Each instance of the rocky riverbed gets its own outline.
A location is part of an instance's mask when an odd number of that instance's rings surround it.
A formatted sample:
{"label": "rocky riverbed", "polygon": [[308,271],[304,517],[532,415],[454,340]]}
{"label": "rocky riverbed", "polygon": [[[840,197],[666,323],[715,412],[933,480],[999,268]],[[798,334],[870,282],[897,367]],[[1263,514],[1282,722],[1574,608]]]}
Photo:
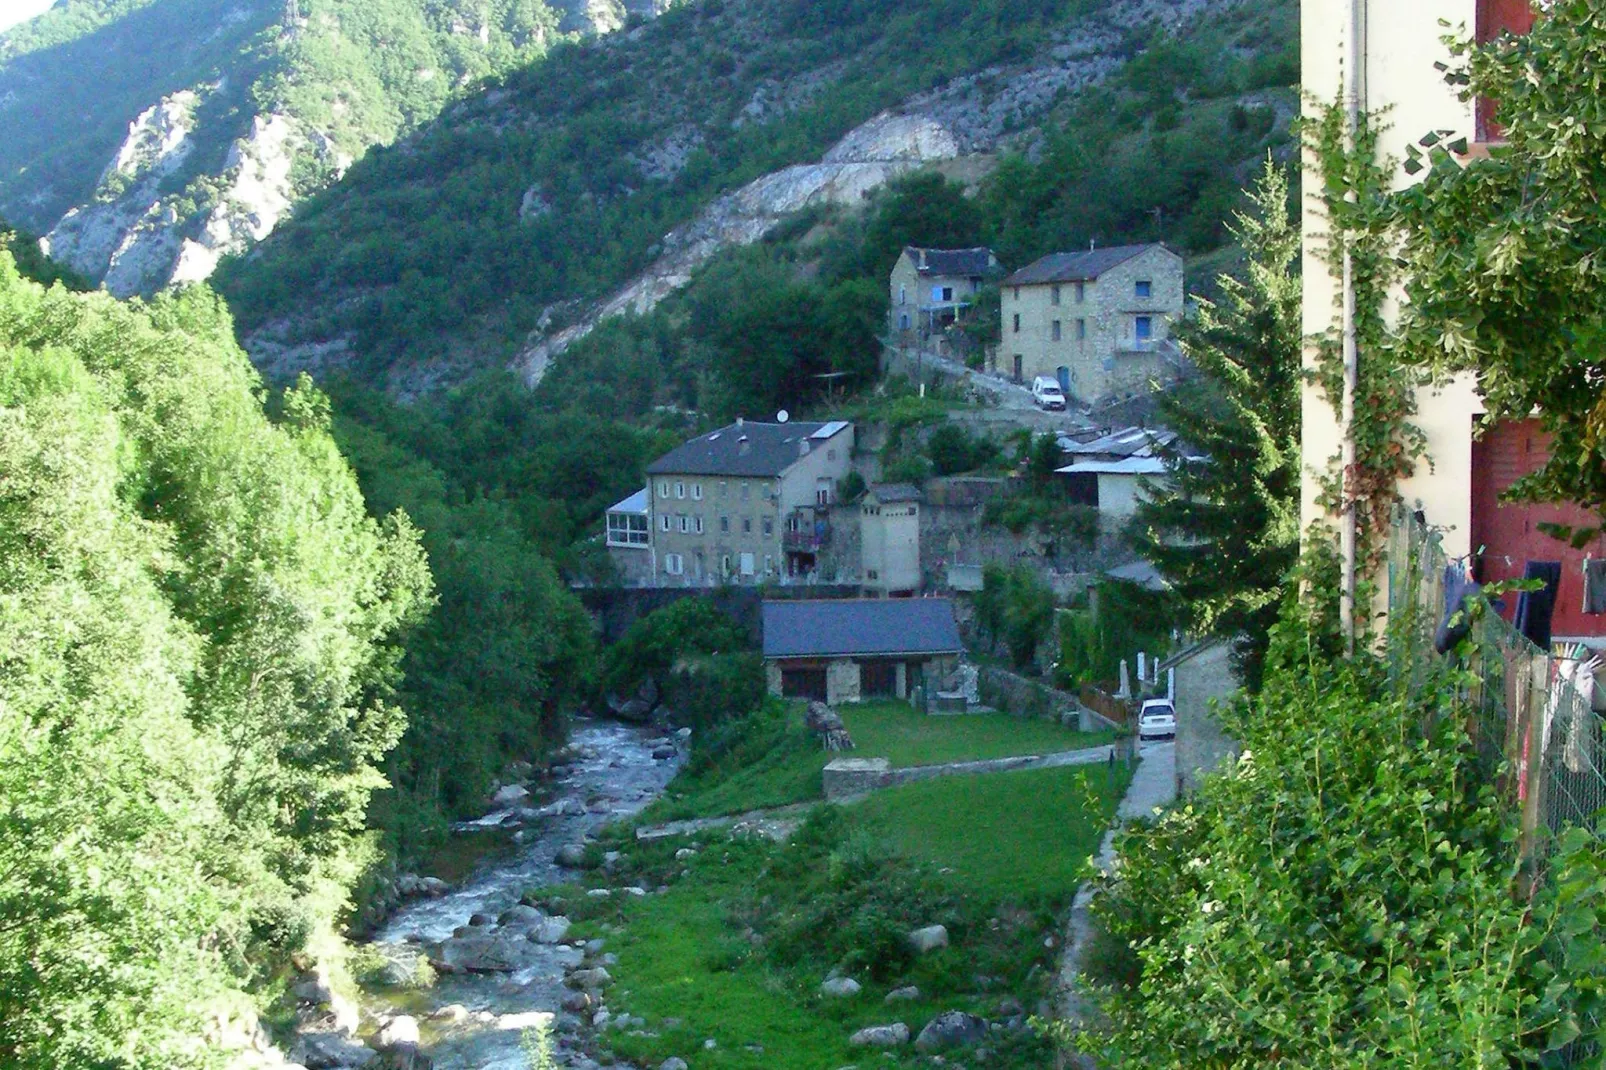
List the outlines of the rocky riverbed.
{"label": "rocky riverbed", "polygon": [[[500,807],[479,821],[458,827],[459,836],[517,823],[521,840],[516,854],[493,863],[455,889],[400,906],[374,933],[368,951],[381,953],[389,963],[364,993],[363,1031],[377,1048],[389,1047],[406,1057],[387,1056],[392,1063],[443,1070],[523,1070],[528,1065],[522,1041],[527,1031],[547,1027],[558,1065],[588,1068],[595,1065],[583,1053],[585,1032],[607,1020],[601,1009],[609,954],[599,940],[587,945],[569,938],[567,919],[544,912],[530,890],[572,880],[576,872],[559,861],[579,862],[577,847],[608,822],[634,815],[659,795],[681,765],[686,740],[649,729],[609,722],[578,722],[565,764],[555,769],[555,794],[539,804],[515,788],[499,794]],[[434,984],[418,988],[416,980],[434,973]],[[626,889],[615,894],[647,894],[645,889]]]}

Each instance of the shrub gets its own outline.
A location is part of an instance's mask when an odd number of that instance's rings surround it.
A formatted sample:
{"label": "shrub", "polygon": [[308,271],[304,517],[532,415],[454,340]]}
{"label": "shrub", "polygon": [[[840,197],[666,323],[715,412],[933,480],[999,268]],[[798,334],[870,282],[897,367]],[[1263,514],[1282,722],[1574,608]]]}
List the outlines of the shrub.
{"label": "shrub", "polygon": [[749,715],[763,704],[767,689],[764,661],[756,652],[714,655],[693,660],[674,670],[664,691],[664,701],[675,714],[680,724],[694,728],[694,734],[700,734],[715,725]]}

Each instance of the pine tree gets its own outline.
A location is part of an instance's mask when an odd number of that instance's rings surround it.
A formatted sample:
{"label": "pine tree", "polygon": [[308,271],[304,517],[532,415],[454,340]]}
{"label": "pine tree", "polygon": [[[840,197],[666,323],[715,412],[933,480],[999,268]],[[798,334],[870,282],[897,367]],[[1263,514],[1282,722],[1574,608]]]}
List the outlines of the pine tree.
{"label": "pine tree", "polygon": [[[1300,481],[1300,282],[1295,270],[1301,237],[1289,211],[1287,176],[1269,160],[1249,197],[1251,210],[1237,213],[1231,229],[1248,256],[1246,278],[1221,277],[1221,303],[1201,301],[1197,318],[1178,327],[1178,341],[1201,375],[1198,381],[1161,397],[1163,420],[1179,436],[1168,457],[1169,481],[1148,487],[1149,501],[1138,508],[1132,539],[1167,579],[1194,632],[1234,639],[1243,678],[1256,687],[1269,629],[1277,615],[1283,579],[1297,558]],[[1188,462],[1182,445],[1208,459]]]}

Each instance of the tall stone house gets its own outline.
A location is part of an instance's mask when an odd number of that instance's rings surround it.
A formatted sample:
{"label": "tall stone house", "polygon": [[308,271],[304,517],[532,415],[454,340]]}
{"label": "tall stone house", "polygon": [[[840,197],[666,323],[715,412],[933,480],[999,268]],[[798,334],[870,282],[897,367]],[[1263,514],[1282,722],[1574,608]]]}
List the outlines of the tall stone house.
{"label": "tall stone house", "polygon": [[919,592],[924,584],[920,558],[921,491],[911,484],[884,484],[871,487],[859,502],[860,522],[862,587],[867,594],[908,598]]}
{"label": "tall stone house", "polygon": [[[1541,532],[1544,521],[1579,527],[1595,523],[1584,510],[1565,504],[1509,504],[1500,502],[1501,492],[1548,461],[1548,440],[1533,419],[1508,421],[1476,433],[1485,410],[1472,377],[1464,374],[1449,383],[1419,388],[1414,423],[1425,435],[1427,456],[1398,490],[1404,502],[1442,532],[1443,548],[1451,559],[1471,559],[1475,577],[1485,583],[1522,576],[1531,564],[1560,565],[1551,638],[1606,648],[1606,587],[1606,538],[1575,549]],[[1442,40],[1445,25],[1466,27],[1484,42],[1505,33],[1527,33],[1536,13],[1525,0],[1418,0],[1412,3],[1366,5],[1359,20],[1360,75],[1357,87],[1362,111],[1388,116],[1377,128],[1379,159],[1404,160],[1407,147],[1432,130],[1449,146],[1465,136],[1469,158],[1485,154],[1502,139],[1485,101],[1462,100],[1434,64],[1453,62]],[[1306,0],[1302,6],[1303,88],[1309,102],[1340,100],[1353,20],[1350,0]],[[1338,329],[1339,286],[1324,258],[1328,229],[1319,204],[1304,197],[1303,326],[1305,338],[1315,340]],[[1303,395],[1303,454],[1308,460],[1303,488],[1302,528],[1318,520],[1336,521],[1320,503],[1323,462],[1340,454],[1343,427],[1324,393],[1308,382]],[[1305,188],[1308,194],[1322,188],[1313,158],[1306,158]],[[1416,181],[1400,167],[1393,176],[1397,188]],[[1315,367],[1318,351],[1314,341],[1306,347],[1306,367]]]}
{"label": "tall stone house", "polygon": [[1141,389],[1151,380],[1172,376],[1180,355],[1170,340],[1170,326],[1184,311],[1183,258],[1160,243],[1051,254],[1001,280],[1001,340],[994,371],[1025,383],[1041,375],[1056,378],[1066,395],[1088,403]]}
{"label": "tall stone house", "polygon": [[700,586],[808,582],[832,538],[831,517],[839,481],[850,471],[855,433],[852,423],[754,423],[740,419],[735,423],[690,440],[648,465],[646,488],[607,511],[606,527],[608,551],[629,583],[654,586]]}
{"label": "tall stone house", "polygon": [[926,346],[949,326],[967,321],[976,296],[987,282],[1003,274],[997,257],[987,248],[949,250],[914,247],[904,248],[890,276],[889,334],[895,344]]}

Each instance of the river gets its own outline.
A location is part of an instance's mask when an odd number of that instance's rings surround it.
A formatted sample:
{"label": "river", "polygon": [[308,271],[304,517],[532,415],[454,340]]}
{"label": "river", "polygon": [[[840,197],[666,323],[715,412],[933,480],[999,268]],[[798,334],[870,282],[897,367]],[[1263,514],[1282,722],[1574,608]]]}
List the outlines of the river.
{"label": "river", "polygon": [[[654,741],[662,743],[661,733],[614,722],[579,720],[570,741],[576,757],[555,783],[556,793],[539,808],[545,815],[524,825],[526,840],[512,857],[501,857],[442,898],[412,902],[397,909],[375,933],[372,942],[393,957],[406,959],[411,949],[466,934],[494,949],[512,968],[500,972],[444,974],[428,991],[398,993],[379,989],[365,993],[365,1011],[377,1018],[409,1013],[421,1020],[421,1050],[438,1070],[526,1070],[520,1034],[543,1015],[559,1013],[565,971],[579,963],[583,951],[567,942],[539,943],[534,936],[547,917],[525,907],[516,921],[465,929],[476,915],[502,919],[530,889],[572,881],[574,874],[554,861],[561,846],[580,842],[609,822],[634,815],[659,796],[678,769],[682,758],[654,759]],[[575,1054],[564,1049],[563,1035],[553,1031],[560,1064]],[[468,1015],[442,1018],[442,1012],[457,1005]],[[506,811],[485,818],[488,825],[507,815]]]}

